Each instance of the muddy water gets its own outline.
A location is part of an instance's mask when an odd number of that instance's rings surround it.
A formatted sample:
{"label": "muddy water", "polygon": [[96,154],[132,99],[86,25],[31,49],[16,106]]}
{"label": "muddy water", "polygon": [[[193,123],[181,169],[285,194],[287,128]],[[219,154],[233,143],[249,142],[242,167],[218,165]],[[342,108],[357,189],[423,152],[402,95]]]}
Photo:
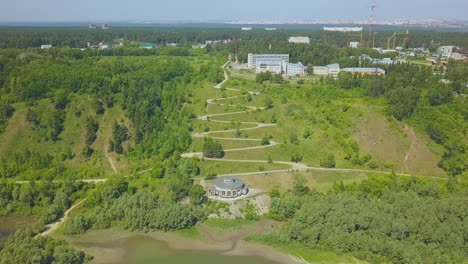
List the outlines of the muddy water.
{"label": "muddy water", "polygon": [[15,233],[16,230],[21,229],[23,229],[34,226],[35,220],[33,217],[25,216],[0,216],[0,242],[1,242],[5,241],[8,236]]}
{"label": "muddy water", "polygon": [[172,249],[165,243],[149,237],[141,236],[137,236],[127,240],[124,247],[125,253],[123,263],[147,264],[152,263],[183,264],[190,263],[217,264],[221,263],[226,264],[236,264],[240,263],[247,264],[270,264],[274,263],[260,257],[229,256],[213,251],[193,251]]}

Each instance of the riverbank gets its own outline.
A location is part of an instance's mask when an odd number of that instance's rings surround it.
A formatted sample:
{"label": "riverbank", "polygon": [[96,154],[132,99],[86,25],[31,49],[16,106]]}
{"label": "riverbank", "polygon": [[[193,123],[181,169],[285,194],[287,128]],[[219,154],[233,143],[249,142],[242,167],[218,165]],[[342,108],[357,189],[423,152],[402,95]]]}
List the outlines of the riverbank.
{"label": "riverbank", "polygon": [[[154,252],[137,252],[148,247],[148,243],[154,243],[153,247],[154,251],[162,250],[173,255],[166,263],[179,263],[174,259],[185,256],[192,256],[195,251],[204,261],[213,259],[227,261],[233,261],[239,258],[245,263],[261,264],[286,263],[296,264],[305,262],[289,255],[280,252],[272,247],[264,245],[242,241],[245,236],[257,233],[266,232],[278,228],[280,224],[274,221],[264,220],[259,222],[230,230],[222,230],[202,224],[197,225],[196,230],[189,231],[189,236],[182,232],[133,232],[119,228],[91,231],[79,236],[72,236],[54,235],[54,237],[66,240],[71,245],[94,257],[92,263],[129,263],[136,260],[131,257],[137,255],[141,256],[154,254]],[[159,254],[150,257],[149,261],[153,261],[157,258],[168,256]],[[136,247],[135,245],[143,241],[146,246]],[[148,242],[148,238],[154,241]],[[141,263],[151,263],[142,261]]]}

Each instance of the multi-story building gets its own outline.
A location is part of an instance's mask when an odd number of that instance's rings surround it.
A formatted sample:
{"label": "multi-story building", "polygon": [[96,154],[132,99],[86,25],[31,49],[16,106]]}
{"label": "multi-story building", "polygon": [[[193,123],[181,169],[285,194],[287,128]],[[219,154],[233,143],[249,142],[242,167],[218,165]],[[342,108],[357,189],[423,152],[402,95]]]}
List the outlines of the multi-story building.
{"label": "multi-story building", "polygon": [[335,63],[336,64],[332,64],[325,66],[313,66],[313,74],[318,75],[330,75],[337,76],[340,72],[340,68],[339,64]]}
{"label": "multi-story building", "polygon": [[300,62],[295,64],[293,63],[288,63],[286,66],[286,71],[287,75],[292,76],[301,75],[305,75],[305,66]]}
{"label": "multi-story building", "polygon": [[294,36],[290,37],[288,41],[290,42],[288,43],[299,43],[310,44],[310,39],[309,37],[297,36]]}
{"label": "multi-story building", "polygon": [[257,65],[257,60],[266,61],[272,61],[277,60],[284,61],[284,63],[289,63],[289,54],[255,54],[249,53],[248,56],[248,68],[254,69]]}
{"label": "multi-story building", "polygon": [[265,72],[269,71],[269,72],[273,73],[280,74],[284,72],[286,68],[286,63],[282,60],[275,59],[271,60],[263,59],[261,59],[256,61],[256,73]]}

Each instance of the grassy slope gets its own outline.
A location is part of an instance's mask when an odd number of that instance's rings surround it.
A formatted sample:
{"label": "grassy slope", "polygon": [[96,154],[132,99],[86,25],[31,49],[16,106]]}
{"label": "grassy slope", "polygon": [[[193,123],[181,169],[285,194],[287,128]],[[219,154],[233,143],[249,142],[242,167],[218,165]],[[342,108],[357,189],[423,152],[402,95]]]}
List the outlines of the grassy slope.
{"label": "grassy slope", "polygon": [[[40,132],[33,130],[31,125],[26,119],[27,106],[23,104],[19,104],[15,105],[16,111],[13,116],[9,121],[4,133],[0,135],[0,157],[11,155],[16,152],[27,149],[53,154],[65,152],[69,149],[74,153],[74,158],[66,162],[68,166],[79,170],[82,177],[101,177],[113,172],[105,155],[106,147],[109,139],[112,135],[112,125],[115,120],[122,120],[128,124],[128,121],[118,103],[112,109],[106,109],[106,113],[101,116],[97,116],[92,107],[90,98],[84,95],[72,95],[71,101],[66,110],[66,117],[64,123],[64,130],[60,135],[60,139],[56,142],[45,141],[41,139]],[[87,161],[81,154],[85,144],[85,120],[89,115],[97,119],[100,127],[98,132],[97,139],[92,146],[95,151],[91,159]],[[52,106],[50,100],[39,100],[36,107],[40,113],[49,110]],[[125,159],[116,160],[115,154],[111,154],[118,169],[125,170],[127,166]]]}
{"label": "grassy slope", "polygon": [[[335,154],[338,168],[361,168],[354,165],[349,161],[344,160],[344,150],[332,137],[337,133],[337,129],[324,124],[325,115],[308,102],[306,98],[288,98],[286,103],[273,95],[274,107],[266,111],[251,111],[245,113],[223,116],[212,117],[213,120],[226,120],[235,123],[243,121],[267,123],[271,122],[273,116],[277,117],[278,127],[267,127],[243,132],[243,137],[252,138],[261,138],[267,135],[281,145],[270,148],[226,153],[225,159],[247,159],[266,160],[270,155],[273,160],[290,161],[292,156],[297,153],[303,157],[302,162],[312,166],[319,166],[322,153],[331,152]],[[444,172],[437,167],[440,156],[429,144],[429,139],[417,133],[416,138],[410,140],[402,125],[393,120],[386,118],[382,102],[378,100],[366,100],[350,97],[329,102],[329,109],[332,113],[340,110],[341,105],[346,104],[350,106],[349,110],[343,114],[350,134],[358,141],[361,151],[370,153],[379,164],[379,170],[392,170],[419,175],[444,176]],[[307,123],[300,118],[286,117],[287,107],[292,104],[302,106],[307,111],[312,111],[319,122],[315,123]],[[227,87],[257,91],[267,89],[274,84],[259,85],[245,78],[243,79],[235,79],[228,82]],[[196,88],[195,101],[204,101],[204,99],[220,97],[221,92],[208,85]],[[237,105],[263,106],[263,101],[268,96],[265,93],[252,97],[252,101],[247,103],[243,97],[219,102]],[[240,107],[229,107],[210,105],[209,110],[199,107],[204,111],[194,111],[200,115],[244,110]],[[255,145],[254,142],[247,143],[234,141],[230,142],[222,141],[221,143],[227,148]],[[207,126],[215,126],[220,130],[231,128],[236,126],[228,124],[232,126],[210,122]],[[221,132],[210,135],[220,137],[235,137],[235,132]],[[312,135],[307,139],[301,138],[307,124],[312,130]],[[288,142],[290,134],[296,134],[299,139],[299,144],[292,144]],[[197,121],[197,127],[196,132],[201,132],[207,122]],[[194,151],[200,150],[201,146],[200,140],[194,140]],[[241,93],[227,90],[230,96],[239,96]],[[404,160],[407,155],[406,167]]]}

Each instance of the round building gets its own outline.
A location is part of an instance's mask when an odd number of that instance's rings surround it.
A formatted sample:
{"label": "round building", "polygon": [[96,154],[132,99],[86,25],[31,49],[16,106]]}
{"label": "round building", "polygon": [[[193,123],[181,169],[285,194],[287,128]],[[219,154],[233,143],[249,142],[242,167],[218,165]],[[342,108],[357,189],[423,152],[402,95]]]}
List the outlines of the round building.
{"label": "round building", "polygon": [[237,178],[228,177],[218,179],[211,184],[208,189],[209,195],[224,198],[235,198],[247,194],[249,190],[246,184],[241,180]]}

